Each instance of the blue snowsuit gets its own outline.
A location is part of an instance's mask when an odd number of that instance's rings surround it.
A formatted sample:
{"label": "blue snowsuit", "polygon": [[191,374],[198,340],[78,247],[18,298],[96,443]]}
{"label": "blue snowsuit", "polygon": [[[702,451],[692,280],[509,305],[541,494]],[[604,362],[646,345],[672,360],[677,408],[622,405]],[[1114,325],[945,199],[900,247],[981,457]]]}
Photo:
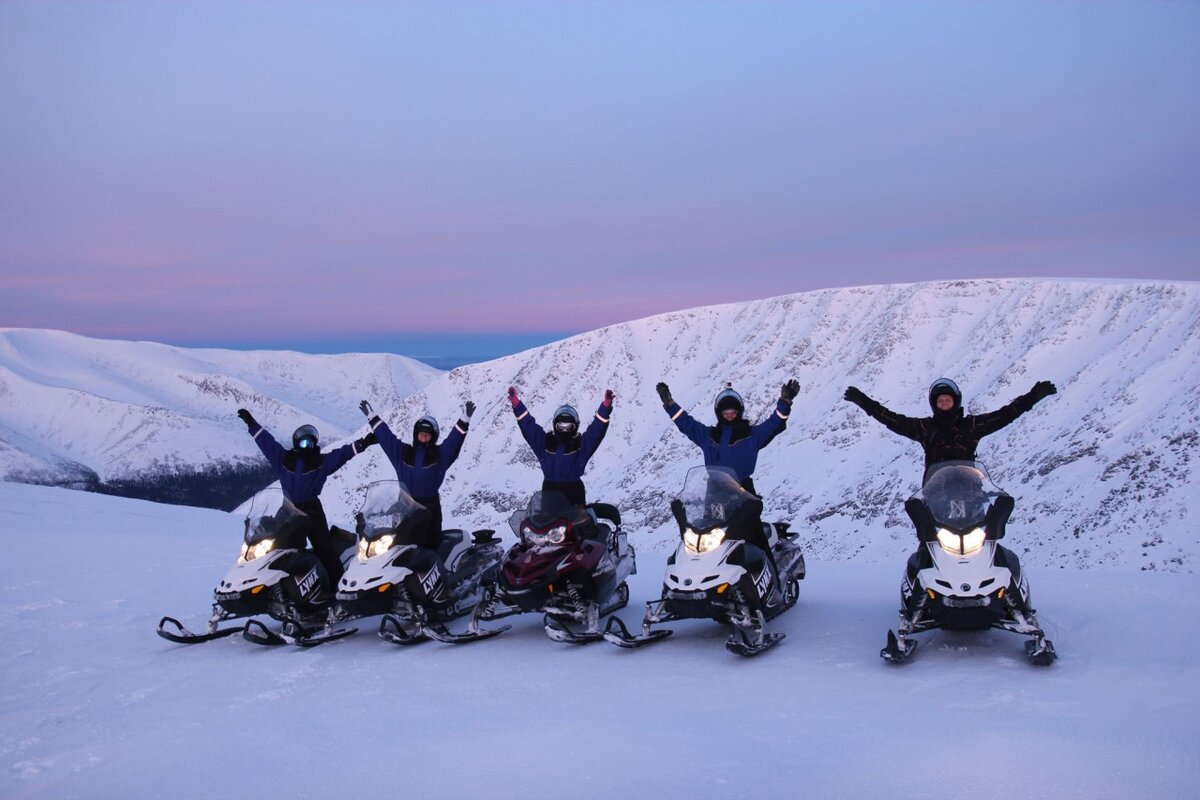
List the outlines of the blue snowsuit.
{"label": "blue snowsuit", "polygon": [[400,440],[377,414],[369,419],[369,423],[378,438],[380,446],[395,470],[399,481],[405,484],[413,498],[432,513],[425,543],[434,550],[440,542],[443,520],[439,491],[449,468],[459,456],[469,425],[467,421],[460,419],[442,443],[428,445],[408,444]]}
{"label": "blue snowsuit", "polygon": [[744,487],[753,492],[751,478],[755,469],[759,451],[770,443],[785,427],[792,403],[779,399],[772,415],[767,419],[755,425],[751,425],[742,418],[730,423],[718,418],[718,425],[708,428],[688,414],[675,401],[664,408],[679,430],[702,450],[705,466],[723,466],[733,470]]}
{"label": "blue snowsuit", "polygon": [[255,442],[274,470],[285,496],[311,519],[306,534],[316,555],[324,567],[331,587],[335,587],[344,570],[340,558],[340,549],[335,546],[319,496],[327,478],[362,450],[357,443],[344,445],[328,453],[315,452],[307,456],[293,449],[285,450],[263,426],[256,424],[249,430]]}
{"label": "blue snowsuit", "polygon": [[586,505],[586,491],[581,479],[588,462],[606,435],[612,407],[600,405],[593,419],[583,433],[568,438],[560,436],[552,431],[544,431],[522,402],[518,402],[513,408],[521,433],[539,461],[543,474],[543,490],[556,490],[564,493],[569,501],[577,505]]}

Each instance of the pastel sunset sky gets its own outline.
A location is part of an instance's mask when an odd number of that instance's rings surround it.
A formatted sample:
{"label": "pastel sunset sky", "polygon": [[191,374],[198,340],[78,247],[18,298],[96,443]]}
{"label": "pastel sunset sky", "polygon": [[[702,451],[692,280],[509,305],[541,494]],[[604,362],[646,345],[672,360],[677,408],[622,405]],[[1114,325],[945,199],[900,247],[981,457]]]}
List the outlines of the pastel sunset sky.
{"label": "pastel sunset sky", "polygon": [[357,2],[8,2],[0,12],[0,326],[66,329],[87,335],[223,347],[289,346],[295,349],[392,349],[413,337],[573,333],[667,311],[828,287],[970,277],[1198,278],[1200,261],[1200,2],[1021,2],[927,2]]}

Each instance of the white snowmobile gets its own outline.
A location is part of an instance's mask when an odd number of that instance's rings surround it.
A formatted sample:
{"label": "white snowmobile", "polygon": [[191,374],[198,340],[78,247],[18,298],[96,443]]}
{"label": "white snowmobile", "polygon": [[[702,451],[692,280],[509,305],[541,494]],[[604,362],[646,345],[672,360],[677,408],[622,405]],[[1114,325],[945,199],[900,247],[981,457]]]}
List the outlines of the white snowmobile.
{"label": "white snowmobile", "polygon": [[682,493],[670,505],[682,538],[674,554],[668,558],[661,599],[647,603],[641,635],[633,636],[618,617],[611,618],[604,634],[607,641],[622,647],[635,648],[666,638],[672,630],[652,630],[653,625],[678,619],[707,618],[732,626],[726,647],[739,655],[754,656],[772,647],[785,637],[782,633],[765,633],[765,623],[792,607],[798,599],[799,581],[805,577],[805,562],[794,532],[789,532],[787,523],[761,523],[762,501],[742,487],[733,471],[725,467],[701,467],[689,470]]}
{"label": "white snowmobile", "polygon": [[436,552],[427,547],[426,527],[430,518],[429,512],[412,498],[403,482],[392,480],[373,483],[367,489],[362,508],[357,516],[359,541],[357,555],[339,582],[335,606],[330,610],[329,626],[346,619],[383,614],[378,635],[395,644],[414,644],[431,638],[454,643],[486,638],[504,630],[451,634],[444,623],[470,613],[481,600],[492,593],[503,551],[492,530],[477,530],[468,538],[462,529],[441,530]]}
{"label": "white snowmobile", "polygon": [[1031,663],[1046,666],[1057,658],[1052,642],[1045,637],[1031,604],[1028,583],[1015,554],[999,544],[1014,506],[1013,498],[993,484],[982,463],[961,460],[936,463],[927,469],[922,488],[905,502],[905,509],[914,523],[920,543],[919,550],[910,557],[901,588],[902,605],[897,631],[891,631],[880,655],[892,664],[906,661],[917,646],[914,634],[938,628],[969,630],[995,628],[1030,636],[1024,648]]}
{"label": "white snowmobile", "polygon": [[[247,640],[262,644],[281,644],[316,645],[352,634],[355,630],[334,631],[327,628],[329,602],[332,597],[325,570],[316,555],[304,547],[309,517],[286,498],[280,488],[276,486],[262,490],[251,499],[244,523],[244,540],[238,558],[215,589],[212,614],[204,633],[192,633],[173,617],[162,617],[156,633],[170,641],[187,644],[203,642],[241,632]],[[344,565],[353,555],[354,535],[335,527],[330,530],[342,549],[340,555]],[[250,619],[243,625],[220,627],[220,623],[231,619],[252,617],[267,615],[283,623],[280,631],[272,632],[258,620]]]}

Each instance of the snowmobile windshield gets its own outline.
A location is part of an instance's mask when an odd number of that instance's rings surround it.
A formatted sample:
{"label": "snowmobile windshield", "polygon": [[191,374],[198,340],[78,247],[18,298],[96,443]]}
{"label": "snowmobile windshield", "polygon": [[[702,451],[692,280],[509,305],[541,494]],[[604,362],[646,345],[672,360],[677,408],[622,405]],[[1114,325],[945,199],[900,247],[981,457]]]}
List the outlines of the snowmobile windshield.
{"label": "snowmobile windshield", "polygon": [[711,466],[701,466],[690,469],[685,479],[684,487],[677,499],[682,506],[687,526],[696,531],[702,531],[718,527],[726,528],[740,518],[738,513],[753,503],[759,503],[757,498],[741,486],[734,472],[730,468]]}
{"label": "snowmobile windshield", "polygon": [[937,526],[960,531],[983,527],[988,511],[996,499],[1008,495],[992,482],[984,466],[976,461],[948,461],[932,465],[927,469],[923,486],[913,497],[922,501],[929,510]]}
{"label": "snowmobile windshield", "polygon": [[557,491],[550,490],[536,492],[532,495],[526,508],[513,513],[509,520],[510,527],[520,539],[523,524],[527,522],[535,528],[548,528],[561,521],[566,521],[574,527],[586,526],[591,520],[585,509],[571,504],[563,493]]}
{"label": "snowmobile windshield", "polygon": [[411,497],[404,483],[393,480],[374,482],[368,486],[359,514],[360,534],[366,540],[373,541],[389,535],[404,537],[423,526],[428,516],[427,509]]}
{"label": "snowmobile windshield", "polygon": [[279,487],[270,487],[261,491],[251,498],[245,522],[245,541],[249,546],[267,539],[280,540],[291,544],[285,546],[303,546],[294,544],[293,536],[302,535],[309,517],[290,502]]}

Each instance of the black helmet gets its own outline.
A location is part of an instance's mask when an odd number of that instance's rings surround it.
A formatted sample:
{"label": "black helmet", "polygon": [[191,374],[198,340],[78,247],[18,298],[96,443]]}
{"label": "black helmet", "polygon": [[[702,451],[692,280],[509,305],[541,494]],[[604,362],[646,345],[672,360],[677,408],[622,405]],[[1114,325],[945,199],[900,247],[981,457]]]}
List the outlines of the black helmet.
{"label": "black helmet", "polygon": [[561,405],[555,412],[553,419],[553,426],[556,433],[572,436],[576,434],[578,430],[580,422],[579,415],[575,408],[569,405]]}
{"label": "black helmet", "polygon": [[721,416],[721,412],[727,409],[733,409],[737,411],[739,419],[744,416],[744,403],[741,395],[731,388],[731,384],[726,384],[726,386],[716,397],[714,401],[714,413],[719,419]]}
{"label": "black helmet", "polygon": [[293,436],[293,445],[294,449],[306,452],[314,452],[319,450],[319,435],[317,429],[311,425],[307,424],[301,426],[294,431]]}
{"label": "black helmet", "polygon": [[936,413],[939,411],[936,404],[936,400],[938,396],[945,394],[951,395],[954,400],[954,409],[960,408],[962,404],[962,396],[957,384],[952,380],[944,377],[938,379],[930,386],[928,399],[931,409]]}
{"label": "black helmet", "polygon": [[431,434],[432,438],[431,443],[435,442],[439,439],[440,430],[436,420],[431,416],[423,416],[416,421],[413,430],[413,439],[416,443],[418,433],[425,432]]}

